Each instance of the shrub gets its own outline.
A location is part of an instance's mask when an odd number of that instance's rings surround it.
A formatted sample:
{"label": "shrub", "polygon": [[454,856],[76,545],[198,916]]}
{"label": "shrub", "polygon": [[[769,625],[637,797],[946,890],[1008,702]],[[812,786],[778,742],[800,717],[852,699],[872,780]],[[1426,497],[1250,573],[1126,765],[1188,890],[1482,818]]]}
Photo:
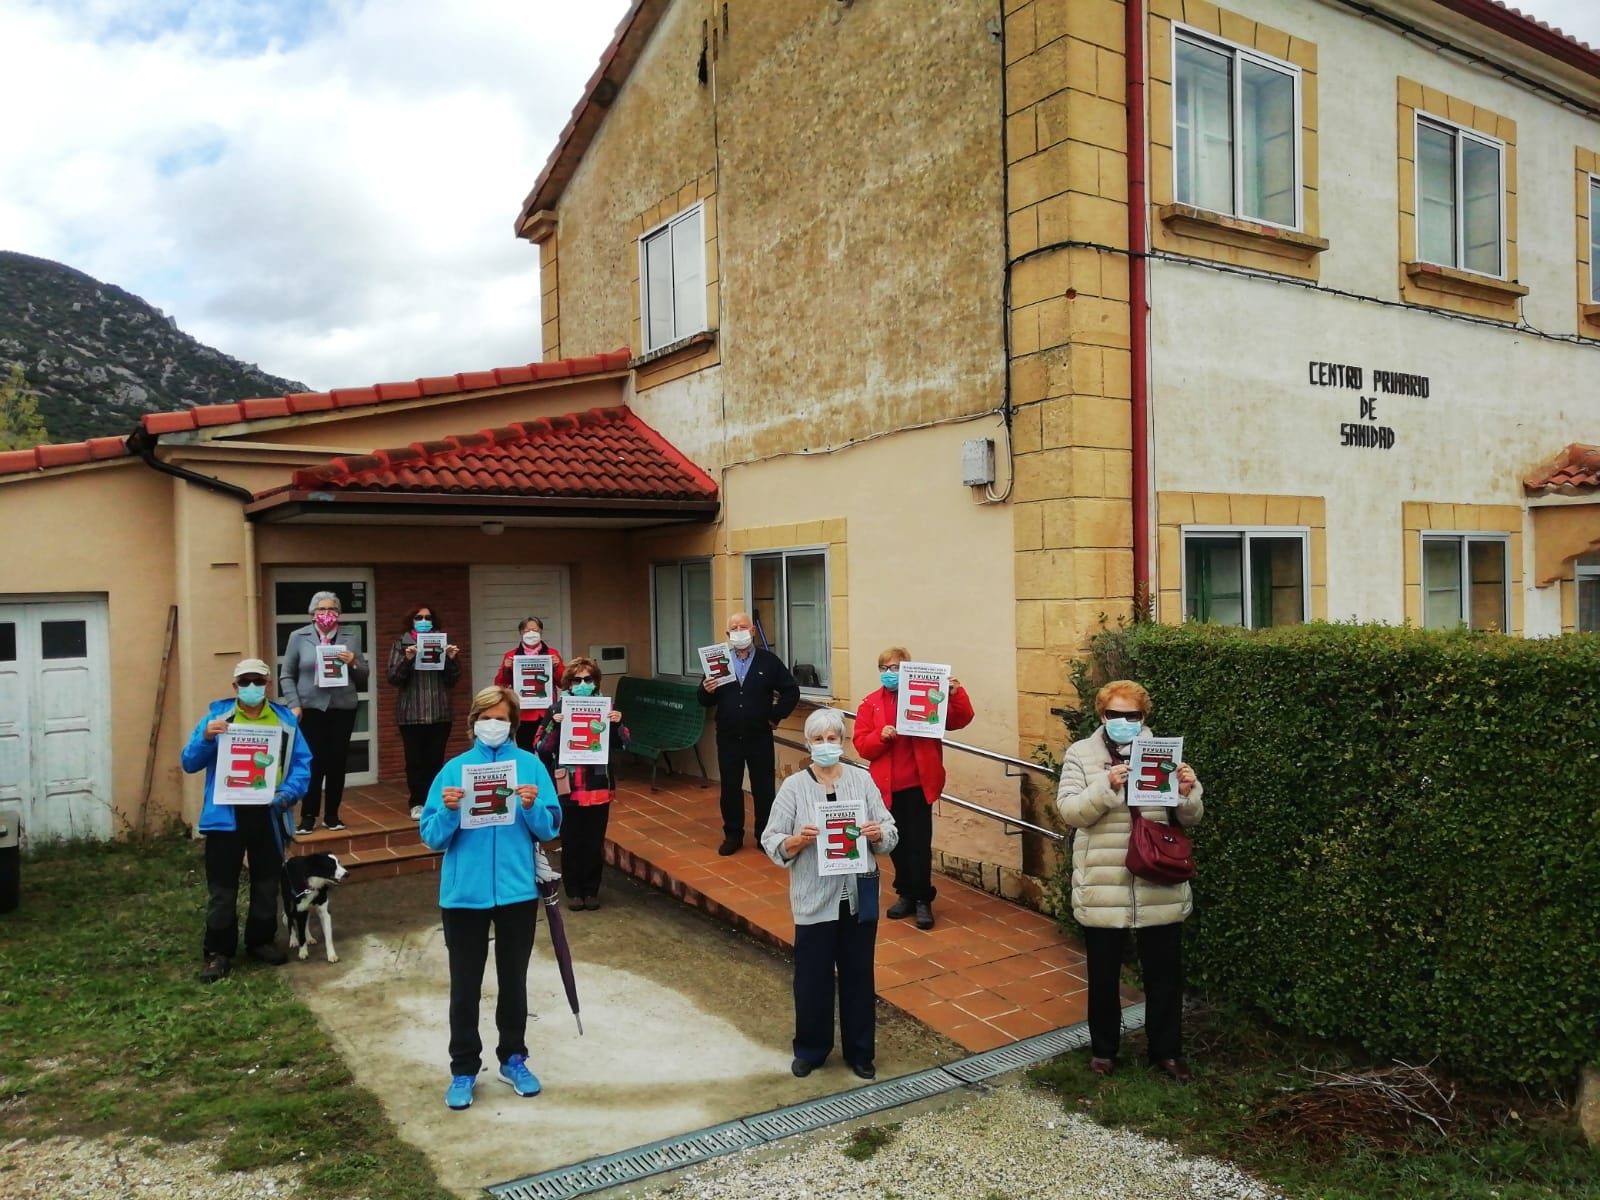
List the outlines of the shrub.
{"label": "shrub", "polygon": [[1206,786],[1206,816],[1196,831],[1196,911],[1187,936],[1190,981],[1203,991],[1249,1003],[1280,1023],[1321,1037],[1351,1037],[1376,1054],[1442,1061],[1473,1078],[1525,1082],[1562,1080],[1595,1056],[1600,1016],[1600,638],[1589,634],[1542,640],[1373,625],[1315,625],[1250,632],[1210,626],[1139,625],[1098,635],[1093,645],[1090,684],[1103,680],[1108,660],[1151,689],[1156,730],[1185,737],[1185,753]]}

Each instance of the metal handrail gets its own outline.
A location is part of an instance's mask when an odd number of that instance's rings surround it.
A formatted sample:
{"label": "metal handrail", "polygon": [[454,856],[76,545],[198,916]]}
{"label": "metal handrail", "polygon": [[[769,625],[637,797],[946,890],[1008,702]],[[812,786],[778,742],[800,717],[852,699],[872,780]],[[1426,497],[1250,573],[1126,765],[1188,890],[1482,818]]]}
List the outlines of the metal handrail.
{"label": "metal handrail", "polygon": [[[944,746],[993,761],[1000,762],[1009,766],[1027,769],[1054,778],[1054,772],[1040,764],[971,745],[949,738],[944,738]],[[828,707],[850,720],[854,720],[858,717],[855,712],[837,707],[817,705],[817,707]]]}
{"label": "metal handrail", "polygon": [[[939,799],[963,809],[999,822],[1004,826],[1039,835],[1059,843],[1064,843],[1067,839],[1064,834],[971,802],[943,791]],[[809,754],[809,745],[775,733],[774,742]],[[841,758],[842,763],[864,771],[870,770],[867,764],[850,758]]]}

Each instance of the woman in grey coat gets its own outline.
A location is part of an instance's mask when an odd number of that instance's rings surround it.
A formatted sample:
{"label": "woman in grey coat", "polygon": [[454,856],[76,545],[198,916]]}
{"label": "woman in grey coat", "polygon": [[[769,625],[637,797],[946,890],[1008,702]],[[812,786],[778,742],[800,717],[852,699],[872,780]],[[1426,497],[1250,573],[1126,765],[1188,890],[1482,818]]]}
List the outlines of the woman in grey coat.
{"label": "woman in grey coat", "polygon": [[[326,793],[325,827],[331,830],[345,829],[339,815],[359,692],[367,686],[370,668],[362,653],[360,629],[340,624],[341,606],[338,597],[330,591],[317,591],[310,602],[311,623],[291,632],[280,667],[279,698],[293,710],[312,755],[310,782],[301,807],[300,833],[313,831]],[[348,675],[345,682],[330,684],[335,674]]]}

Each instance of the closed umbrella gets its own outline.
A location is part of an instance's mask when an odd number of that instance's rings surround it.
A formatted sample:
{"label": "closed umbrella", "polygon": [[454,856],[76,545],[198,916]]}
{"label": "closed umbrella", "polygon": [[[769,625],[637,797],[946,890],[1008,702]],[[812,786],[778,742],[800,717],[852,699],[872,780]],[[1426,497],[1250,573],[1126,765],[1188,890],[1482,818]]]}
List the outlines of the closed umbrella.
{"label": "closed umbrella", "polygon": [[571,1010],[574,1016],[580,1036],[583,1032],[572,960],[560,904],[559,886],[560,874],[551,867],[542,846],[536,846],[536,879],[539,892],[543,900],[553,949]]}

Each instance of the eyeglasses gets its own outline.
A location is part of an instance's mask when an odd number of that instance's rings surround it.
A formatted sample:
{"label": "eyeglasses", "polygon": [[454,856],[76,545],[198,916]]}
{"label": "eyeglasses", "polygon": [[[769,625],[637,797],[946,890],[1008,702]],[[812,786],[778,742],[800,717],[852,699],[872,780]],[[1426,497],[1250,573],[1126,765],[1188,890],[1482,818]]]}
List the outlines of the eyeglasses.
{"label": "eyeglasses", "polygon": [[578,676],[572,678],[572,683],[593,682],[593,676]]}
{"label": "eyeglasses", "polygon": [[1113,719],[1142,720],[1144,714],[1137,710],[1117,710],[1108,708],[1104,712],[1105,719],[1109,720]]}
{"label": "eyeglasses", "polygon": [[265,685],[268,681],[265,677],[258,675],[243,675],[235,678],[235,683],[239,685]]}

